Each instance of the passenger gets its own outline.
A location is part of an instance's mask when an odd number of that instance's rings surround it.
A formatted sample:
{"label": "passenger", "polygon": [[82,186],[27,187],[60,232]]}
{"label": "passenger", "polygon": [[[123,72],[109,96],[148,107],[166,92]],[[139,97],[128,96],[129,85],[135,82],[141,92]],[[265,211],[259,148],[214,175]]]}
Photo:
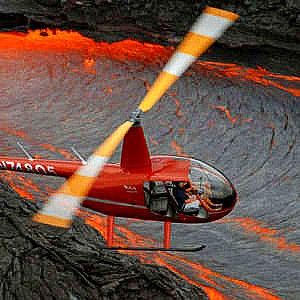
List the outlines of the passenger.
{"label": "passenger", "polygon": [[204,188],[204,192],[201,196],[201,200],[204,201],[205,201],[205,203],[209,205],[212,209],[217,210],[221,210],[223,206],[222,203],[215,203],[210,199],[212,195],[211,186],[207,181],[203,183]]}
{"label": "passenger", "polygon": [[184,210],[189,211],[187,210],[195,209],[199,209],[199,208],[201,205],[199,199],[200,201],[200,196],[196,194],[194,190],[192,190],[190,191],[190,195],[189,197],[185,202]]}
{"label": "passenger", "polygon": [[191,195],[189,199],[185,201],[186,203],[184,208],[184,212],[195,212],[197,217],[205,219],[208,218],[208,213],[206,209],[202,206],[200,198],[199,190],[193,190]]}

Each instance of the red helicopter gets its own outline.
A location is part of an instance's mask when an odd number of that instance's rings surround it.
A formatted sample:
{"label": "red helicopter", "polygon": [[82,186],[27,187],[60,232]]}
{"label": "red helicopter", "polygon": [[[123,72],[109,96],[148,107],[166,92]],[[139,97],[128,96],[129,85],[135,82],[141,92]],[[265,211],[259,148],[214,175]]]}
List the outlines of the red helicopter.
{"label": "red helicopter", "polygon": [[[166,155],[150,156],[141,123],[144,114],[153,107],[170,87],[200,55],[208,49],[238,18],[238,14],[211,7],[206,7],[168,62],[142,101],[137,110],[133,112],[127,121],[118,127],[86,161],[75,151],[81,162],[55,160],[33,159],[20,143],[19,145],[26,155],[27,159],[4,157],[0,157],[0,169],[50,176],[59,176],[67,179],[65,183],[53,194],[43,208],[33,217],[34,221],[54,226],[67,228],[71,225],[74,214],[77,208],[108,215],[107,238],[107,248],[112,249],[193,251],[200,250],[206,246],[189,249],[170,248],[171,228],[171,223],[202,223],[209,222],[222,218],[232,210],[237,201],[237,192],[228,178],[217,169],[199,160],[185,157]],[[164,248],[125,248],[113,247],[113,231],[114,217],[122,217],[165,222],[164,233]],[[123,139],[121,163],[107,163],[107,162]]]}

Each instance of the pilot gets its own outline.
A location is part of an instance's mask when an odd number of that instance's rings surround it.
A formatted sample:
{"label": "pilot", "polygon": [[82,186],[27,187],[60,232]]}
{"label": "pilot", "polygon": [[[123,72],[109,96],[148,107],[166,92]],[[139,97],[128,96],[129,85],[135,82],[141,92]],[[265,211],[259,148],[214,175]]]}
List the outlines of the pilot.
{"label": "pilot", "polygon": [[199,200],[200,198],[195,191],[188,182],[175,182],[175,187],[173,191],[174,196],[178,202],[179,206],[179,209],[184,212],[196,212],[200,209],[199,208],[201,205]]}

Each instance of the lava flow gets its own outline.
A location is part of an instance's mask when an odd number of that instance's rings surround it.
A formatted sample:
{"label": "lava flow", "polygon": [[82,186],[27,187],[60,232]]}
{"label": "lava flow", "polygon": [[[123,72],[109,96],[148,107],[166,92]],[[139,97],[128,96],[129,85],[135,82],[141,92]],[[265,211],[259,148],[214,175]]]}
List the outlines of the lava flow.
{"label": "lava flow", "polygon": [[[272,300],[281,299],[274,295],[274,292],[267,289],[256,286],[243,281],[228,277],[213,271],[178,255],[174,255],[162,252],[151,254],[142,254],[132,251],[124,251],[130,254],[139,257],[143,262],[150,263],[156,263],[165,266],[189,282],[202,288],[212,300],[235,299],[235,298],[227,296],[220,291],[231,289],[239,289],[239,293],[251,296],[257,299],[268,299]],[[151,238],[145,237],[135,233],[124,226],[117,225],[116,230],[121,234],[115,234],[115,239],[118,246],[125,247],[131,246],[136,247],[152,247],[157,246],[157,242]],[[106,217],[89,213],[78,211],[78,216],[81,216],[87,224],[93,227],[97,230],[104,236],[106,235]],[[8,182],[19,195],[28,199],[29,200],[34,200],[33,196],[25,190],[30,189],[38,189],[38,187],[29,180],[27,181],[23,179],[24,189],[21,189],[14,184],[14,181],[20,177],[8,176],[4,175],[2,178]],[[216,279],[221,279],[225,283],[219,284]],[[181,265],[181,271],[177,266],[179,261]],[[230,285],[236,284],[234,288]],[[43,194],[41,189],[39,193]]]}
{"label": "lava flow", "polygon": [[[288,101],[282,101],[282,93],[292,102],[294,96],[300,96],[300,77],[275,74],[261,67],[247,68],[234,64],[204,61],[198,61],[185,76],[186,82],[168,93],[170,109],[154,126],[149,143],[158,151],[170,151],[181,154],[192,153],[217,160],[221,157],[222,168],[229,171],[234,178],[246,177],[246,184],[238,186],[239,190],[248,192],[251,197],[241,197],[242,210],[239,206],[235,215],[211,224],[192,227],[185,232],[179,230],[175,233],[183,243],[186,236],[195,241],[207,237],[207,249],[199,255],[184,256],[165,253],[146,253],[126,252],[145,262],[163,265],[191,283],[201,287],[211,299],[280,299],[281,286],[273,286],[269,279],[264,280],[264,269],[255,277],[258,265],[274,260],[274,266],[279,268],[281,255],[286,262],[293,256],[299,257],[299,246],[274,228],[272,214],[266,203],[267,194],[263,194],[269,181],[260,188],[248,191],[251,181],[256,188],[259,183],[274,174],[283,174],[280,183],[283,187],[284,199],[288,199],[286,190],[292,190],[297,184],[291,180],[298,177],[294,174],[289,174],[293,161],[287,161],[288,155],[294,150],[290,145],[294,143],[297,126],[291,111],[285,112]],[[15,107],[10,110],[12,117],[5,115],[0,128],[1,134],[11,142],[16,138],[63,156],[69,160],[73,159],[72,155],[62,147],[69,148],[68,140],[79,142],[87,152],[93,150],[95,130],[87,128],[89,123],[95,129],[104,128],[103,136],[97,136],[97,145],[106,133],[106,129],[114,126],[121,116],[117,112],[120,107],[124,110],[133,103],[124,102],[128,98],[138,98],[148,87],[153,77],[147,76],[162,67],[175,48],[129,40],[114,43],[96,42],[76,32],[39,30],[27,33],[0,33],[0,54],[9,62],[18,61],[19,50],[34,56],[42,53],[40,65],[47,69],[47,81],[43,78],[39,63],[33,62],[30,68],[35,69],[41,82],[36,90],[31,90],[36,74],[29,74],[26,80],[30,83],[19,94],[19,87],[13,96],[9,89],[3,89],[3,99],[17,99],[18,108],[28,112],[33,121],[38,118],[36,125],[47,138],[40,143],[25,125],[18,129],[18,115],[13,114]],[[272,104],[255,103],[252,107],[250,101],[243,101],[228,92],[226,99],[216,100],[220,94],[207,95],[205,91],[199,96],[199,90],[205,89],[212,77],[218,83],[233,82],[230,88],[241,84],[246,86],[246,96],[250,89],[260,95],[260,91],[277,93],[282,105],[274,110],[275,117],[269,122],[264,111],[271,112]],[[43,199],[52,189],[47,183],[9,172],[0,174],[21,196],[36,201],[35,192]],[[157,239],[150,237],[150,224],[142,228],[144,234],[138,234],[131,229],[131,224],[120,223],[116,225],[115,242],[117,246],[148,247],[157,246]],[[106,228],[106,217],[80,211],[78,215],[105,236]],[[193,79],[200,74],[205,84],[192,90]],[[274,219],[294,204],[290,202],[279,207]],[[264,141],[261,131],[265,128],[271,130],[271,135]],[[55,134],[55,123],[62,124],[65,131]],[[279,145],[273,152],[275,159],[270,159],[270,139],[272,145]],[[277,125],[270,128],[266,125],[281,119],[286,123]],[[47,57],[46,53],[55,53],[55,59],[46,64]],[[251,204],[260,199],[262,209],[252,208]],[[24,94],[30,98],[28,108],[21,101]],[[165,104],[160,103],[154,112],[160,114]],[[249,211],[249,217],[239,217],[246,207]],[[267,164],[275,170],[271,174],[263,167]],[[258,216],[268,218],[264,223],[255,220]],[[48,113],[50,124],[42,114],[43,109]],[[26,72],[22,70],[19,80],[25,80]],[[258,156],[263,157],[263,163],[256,165]],[[0,68],[0,75],[6,77],[5,68]],[[9,155],[10,149],[2,149],[3,155]],[[5,103],[1,109],[5,113],[9,105]],[[45,94],[40,93],[41,85],[45,85]],[[281,146],[285,151],[282,159],[279,150]],[[192,131],[193,136],[187,141],[182,136],[189,136]],[[287,224],[286,229],[288,233],[294,229]],[[243,156],[236,150],[243,147]],[[111,123],[105,123],[107,118],[112,119]],[[143,223],[135,220],[137,227]],[[246,107],[242,114],[239,107]],[[248,162],[252,154],[256,158]],[[203,114],[199,108],[201,100]],[[254,197],[255,192],[263,195]],[[228,156],[228,149],[234,154]],[[244,204],[250,201],[249,208]],[[63,86],[65,78],[69,79]],[[271,187],[276,191],[277,185]],[[120,89],[127,88],[125,92]]]}
{"label": "lava flow", "polygon": [[300,247],[295,243],[290,243],[282,236],[278,230],[269,228],[268,229],[267,225],[262,222],[256,221],[249,218],[229,218],[227,219],[219,220],[216,222],[225,223],[234,223],[244,229],[247,234],[253,234],[259,237],[263,241],[269,243],[274,247],[280,250],[290,251],[296,254],[300,255]]}
{"label": "lava flow", "polygon": [[[125,63],[128,61],[135,61],[147,65],[157,64],[162,65],[166,62],[173,52],[175,48],[131,40],[126,40],[110,44],[105,42],[96,42],[73,31],[49,30],[42,30],[42,35],[40,30],[31,31],[27,34],[19,33],[15,32],[11,33],[0,33],[0,50],[15,50],[19,49],[26,50],[47,50],[58,51],[75,50],[84,51],[86,56],[84,63],[88,69],[92,66],[95,59],[100,56],[106,56],[112,59]],[[300,83],[300,78],[295,76],[286,76],[273,73],[259,66],[256,68],[245,68],[236,64],[204,61],[198,61],[192,69],[210,72],[215,72],[218,76],[230,78],[237,78],[240,80],[248,80],[266,86],[272,86],[292,94],[296,96],[300,96],[300,89],[296,87],[285,85],[285,82],[294,83]]]}

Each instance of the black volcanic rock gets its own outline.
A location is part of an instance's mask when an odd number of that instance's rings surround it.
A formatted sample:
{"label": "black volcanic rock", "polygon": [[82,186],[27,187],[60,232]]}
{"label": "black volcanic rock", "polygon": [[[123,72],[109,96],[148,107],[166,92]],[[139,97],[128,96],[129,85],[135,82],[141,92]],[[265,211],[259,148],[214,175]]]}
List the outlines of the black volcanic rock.
{"label": "black volcanic rock", "polygon": [[0,299],[122,299],[207,299],[206,295],[198,288],[189,284],[165,268],[161,267],[143,264],[135,258],[106,250],[100,249],[104,242],[99,233],[77,217],[71,229],[67,231],[33,223],[30,218],[36,210],[36,205],[19,197],[5,184],[0,182],[0,268],[1,287],[0,292]]}
{"label": "black volcanic rock", "polygon": [[[279,0],[212,0],[203,1],[164,0],[160,1],[112,0],[6,0],[0,0],[0,12],[5,22],[0,24],[2,30],[16,28],[29,28],[52,27],[75,29],[89,36],[99,40],[115,41],[127,37],[163,42],[176,42],[189,28],[206,4],[240,13],[241,19],[220,39],[219,43],[232,47],[250,46],[255,47],[268,46],[300,52],[300,2],[296,0],[285,1]],[[7,24],[8,19],[11,23]]]}

